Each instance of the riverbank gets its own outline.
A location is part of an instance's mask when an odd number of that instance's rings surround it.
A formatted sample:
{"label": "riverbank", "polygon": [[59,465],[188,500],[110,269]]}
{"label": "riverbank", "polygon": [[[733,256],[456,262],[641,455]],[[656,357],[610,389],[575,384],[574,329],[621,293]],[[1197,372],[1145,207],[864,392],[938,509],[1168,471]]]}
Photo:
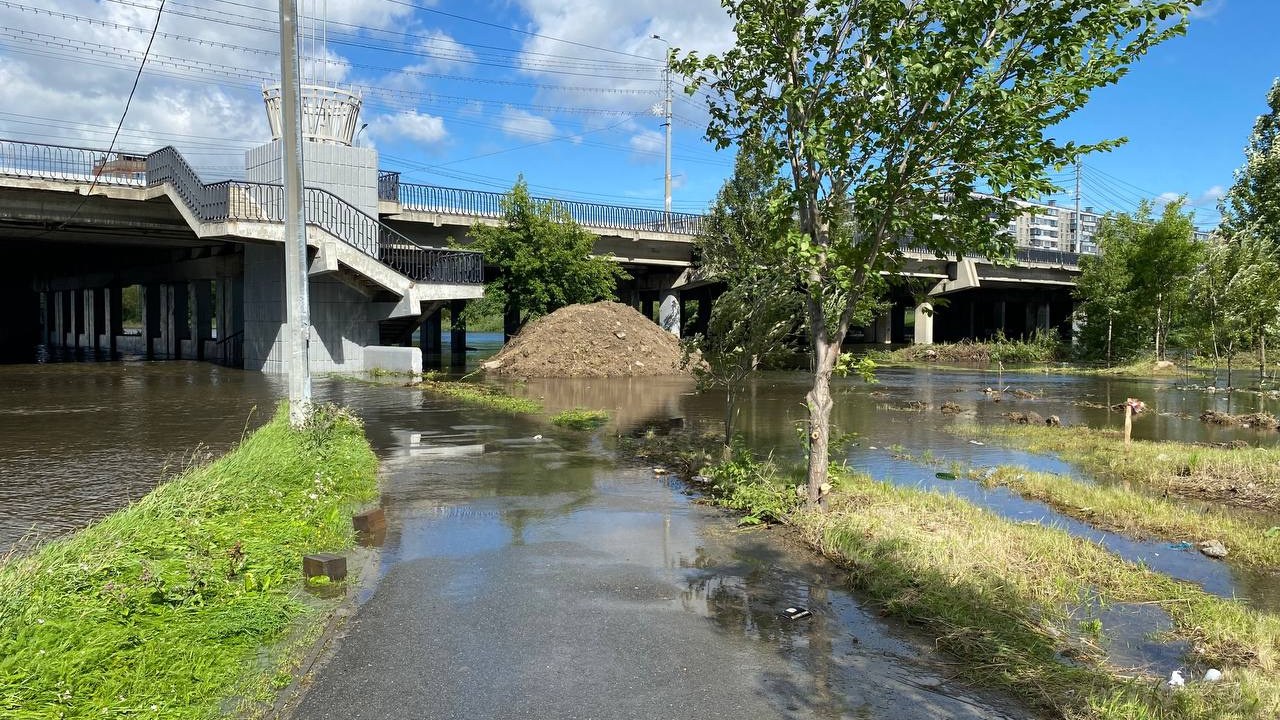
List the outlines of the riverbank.
{"label": "riverbank", "polygon": [[1137,484],[1156,496],[1175,495],[1270,512],[1280,512],[1280,449],[1264,447],[1252,448],[1227,448],[1179,443],[1136,440],[1126,447],[1120,432],[1082,427],[1058,428],[1028,425],[986,426],[967,424],[946,428],[951,432],[967,437],[993,441],[1037,453],[1053,453],[1091,473]]}
{"label": "riverbank", "polygon": [[193,718],[248,711],[286,682],[298,648],[279,648],[290,637],[307,636],[323,618],[326,605],[302,591],[301,556],[306,553],[347,548],[353,541],[350,512],[377,492],[377,462],[357,418],[336,408],[317,408],[304,430],[291,430],[284,410],[220,459],[189,469],[136,502],[81,531],[0,563],[0,715],[16,718],[138,716]]}
{"label": "riverbank", "polygon": [[[1125,561],[1094,544],[1056,528],[1007,520],[957,497],[881,483],[841,468],[834,468],[827,512],[808,511],[799,505],[795,479],[771,463],[754,461],[740,451],[734,460],[704,465],[692,483],[707,493],[708,500],[738,511],[747,525],[776,521],[791,526],[816,551],[850,571],[850,581],[885,611],[930,631],[938,645],[962,661],[955,672],[972,682],[1013,692],[1060,718],[1117,719],[1270,718],[1280,699],[1277,658],[1280,648],[1280,618],[1251,611],[1241,603],[1209,595],[1198,588]],[[1157,612],[1170,626],[1160,637],[1173,648],[1184,642],[1187,652],[1171,667],[1136,670],[1111,657],[1110,645],[1125,628],[1118,616],[1129,609]],[[653,437],[639,440],[630,450],[673,467],[690,467],[718,452],[703,440]],[[1221,683],[1194,682],[1172,693],[1162,688],[1162,679],[1181,665],[1194,680],[1213,667],[1227,674]]]}

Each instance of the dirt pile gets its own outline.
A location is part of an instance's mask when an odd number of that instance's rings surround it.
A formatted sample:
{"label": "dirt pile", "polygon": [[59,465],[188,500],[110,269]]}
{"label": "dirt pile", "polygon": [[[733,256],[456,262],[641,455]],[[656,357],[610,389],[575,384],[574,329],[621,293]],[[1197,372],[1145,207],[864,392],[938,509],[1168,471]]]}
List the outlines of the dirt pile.
{"label": "dirt pile", "polygon": [[1200,416],[1201,421],[1210,424],[1229,426],[1238,425],[1251,428],[1262,429],[1276,429],[1280,423],[1275,416],[1265,413],[1252,413],[1240,415],[1234,415],[1212,410],[1206,410]]}
{"label": "dirt pile", "polygon": [[486,371],[495,375],[515,377],[621,377],[675,375],[687,372],[681,367],[682,353],[678,339],[629,306],[614,302],[600,302],[592,304],[568,306],[531,322],[497,354],[483,365]]}

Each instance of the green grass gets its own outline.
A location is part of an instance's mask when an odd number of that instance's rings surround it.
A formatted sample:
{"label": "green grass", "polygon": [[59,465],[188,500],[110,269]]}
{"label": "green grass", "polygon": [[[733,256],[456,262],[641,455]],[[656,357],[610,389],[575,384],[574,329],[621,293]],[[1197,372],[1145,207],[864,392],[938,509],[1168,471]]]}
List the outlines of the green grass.
{"label": "green grass", "polygon": [[318,408],[305,429],[291,430],[284,410],[222,458],[182,473],[130,506],[77,533],[0,563],[0,716],[14,719],[132,717],[209,718],[268,697],[297,654],[271,660],[271,647],[312,636],[323,606],[302,591],[301,556],[308,552],[346,549],[353,541],[350,518],[354,506],[375,496],[377,462],[357,418],[334,408]]}
{"label": "green grass", "polygon": [[[705,487],[709,501],[737,510],[745,518],[773,517],[792,526],[812,548],[848,570],[850,581],[886,613],[902,618],[931,634],[939,648],[959,659],[953,672],[971,682],[1012,692],[1052,716],[1073,720],[1273,720],[1280,705],[1280,620],[1121,559],[1099,546],[1052,527],[1010,521],[954,496],[895,486],[835,467],[826,512],[809,510],[799,503],[800,478],[740,452],[714,463],[706,438],[658,437],[633,441],[644,457],[706,458],[709,464],[698,470],[712,481]],[[1112,666],[1105,655],[1109,627],[1090,610],[1098,604],[1139,603],[1158,605],[1169,613],[1173,626],[1167,639],[1187,641],[1194,649],[1187,665],[1221,668],[1226,674],[1223,683],[1195,683],[1173,694],[1160,688],[1163,678]]]}
{"label": "green grass", "polygon": [[412,385],[434,393],[441,394],[471,405],[479,406],[513,414],[531,414],[541,412],[543,408],[541,404],[531,399],[515,397],[498,387],[471,382],[434,380],[428,378]]}
{"label": "green grass", "polygon": [[1213,506],[1203,510],[1120,485],[1101,485],[1082,482],[1068,477],[1011,466],[1001,466],[988,473],[970,471],[970,476],[989,486],[1006,486],[1025,498],[1043,501],[1060,512],[1100,528],[1139,538],[1153,538],[1171,542],[1218,540],[1229,549],[1231,562],[1264,570],[1280,570],[1280,537],[1266,537],[1273,524],[1249,519]]}
{"label": "green grass", "polygon": [[575,408],[557,414],[551,417],[551,422],[558,426],[579,430],[592,430],[600,427],[608,423],[610,419],[609,413],[604,410],[592,410],[581,408]]}
{"label": "green grass", "polygon": [[[889,612],[931,630],[940,648],[967,662],[956,669],[973,682],[1007,689],[1063,718],[1138,719],[1271,718],[1280,700],[1277,654],[1280,650],[1280,621],[1120,559],[1099,546],[1054,528],[1009,521],[956,497],[875,482],[864,476],[838,471],[827,513],[800,511],[791,517],[805,539],[819,551],[850,569],[852,581]],[[1158,690],[1159,677],[1133,679],[1128,671],[1108,666],[1104,650],[1106,627],[1098,629],[1082,611],[1096,596],[1104,603],[1152,603],[1168,611],[1173,622],[1171,637],[1191,642],[1200,662],[1225,670],[1228,682],[1217,685],[1196,684],[1171,695]]]}
{"label": "green grass", "polygon": [[946,427],[947,431],[967,437],[978,437],[1039,453],[1053,453],[1089,472],[1132,483],[1158,495],[1166,494],[1208,500],[1265,511],[1280,511],[1280,448],[1217,448],[1171,442],[1135,441],[1127,448],[1119,432],[1082,427],[1056,428],[1026,425],[1004,425],[992,426],[966,424]]}

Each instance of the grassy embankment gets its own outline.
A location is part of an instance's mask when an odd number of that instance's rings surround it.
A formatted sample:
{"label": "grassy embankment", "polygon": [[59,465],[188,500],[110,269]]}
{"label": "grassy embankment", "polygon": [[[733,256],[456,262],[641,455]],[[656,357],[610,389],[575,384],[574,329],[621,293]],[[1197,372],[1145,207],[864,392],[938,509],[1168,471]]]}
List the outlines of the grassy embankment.
{"label": "grassy embankment", "polygon": [[[1055,528],[1009,521],[954,496],[893,486],[835,467],[827,512],[812,512],[798,506],[796,479],[767,463],[752,462],[740,453],[735,460],[703,467],[713,501],[742,512],[747,525],[774,519],[792,525],[811,547],[850,570],[850,581],[886,611],[931,632],[940,648],[962,660],[956,672],[970,681],[1007,690],[1060,718],[1103,720],[1273,719],[1280,703],[1280,620],[1122,560],[1096,545]],[[1098,602],[1156,604],[1168,612],[1174,625],[1168,637],[1188,641],[1195,649],[1187,664],[1198,673],[1208,666],[1225,671],[1223,683],[1195,682],[1173,693],[1161,688],[1161,679],[1110,666],[1106,658],[1107,628],[1093,613]],[[686,465],[693,455],[711,456],[715,450],[692,452],[678,440],[661,445],[641,444],[640,453],[675,466]]]}
{"label": "grassy embankment", "polygon": [[319,407],[304,431],[291,430],[284,410],[227,454],[209,464],[191,468],[128,507],[75,534],[0,563],[0,716],[17,719],[122,717],[206,718],[228,713],[251,714],[284,686],[306,643],[324,623],[324,604],[308,599],[302,589],[301,556],[308,552],[346,549],[353,541],[350,517],[355,506],[377,495],[377,462],[358,419],[340,410]]}
{"label": "grassy embankment", "polygon": [[1119,432],[1082,427],[1056,428],[1025,425],[982,426],[962,425],[950,430],[968,437],[979,437],[1038,453],[1053,453],[1091,473],[1132,483],[1160,496],[1169,495],[1201,499],[1270,512],[1280,512],[1280,448],[1219,448],[1171,442],[1135,441],[1127,448]]}

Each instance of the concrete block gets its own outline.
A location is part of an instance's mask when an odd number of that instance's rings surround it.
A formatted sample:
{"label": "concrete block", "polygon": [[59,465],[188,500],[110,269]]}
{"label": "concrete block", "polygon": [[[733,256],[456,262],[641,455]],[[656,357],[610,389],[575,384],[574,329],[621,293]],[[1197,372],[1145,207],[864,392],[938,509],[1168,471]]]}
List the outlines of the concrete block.
{"label": "concrete block", "polygon": [[356,515],[352,518],[353,527],[357,532],[364,533],[373,533],[386,528],[385,514],[383,509],[379,507],[364,512]]}
{"label": "concrete block", "polygon": [[417,348],[407,347],[383,346],[368,346],[363,349],[364,362],[363,369],[368,371],[376,368],[392,372],[421,374],[423,368],[421,352]]}
{"label": "concrete block", "polygon": [[303,557],[303,570],[305,578],[321,576],[327,577],[332,581],[338,581],[344,579],[347,574],[346,558],[332,553],[317,553]]}

